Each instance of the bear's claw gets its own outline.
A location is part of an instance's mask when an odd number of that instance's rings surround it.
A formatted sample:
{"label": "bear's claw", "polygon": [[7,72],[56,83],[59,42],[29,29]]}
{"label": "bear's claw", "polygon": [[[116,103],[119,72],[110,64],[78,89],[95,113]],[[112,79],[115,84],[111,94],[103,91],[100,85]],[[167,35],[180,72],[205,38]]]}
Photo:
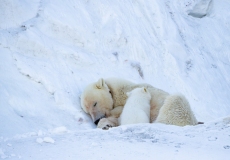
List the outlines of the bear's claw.
{"label": "bear's claw", "polygon": [[111,125],[107,124],[106,126],[101,129],[105,130],[109,130],[107,129],[114,127]]}

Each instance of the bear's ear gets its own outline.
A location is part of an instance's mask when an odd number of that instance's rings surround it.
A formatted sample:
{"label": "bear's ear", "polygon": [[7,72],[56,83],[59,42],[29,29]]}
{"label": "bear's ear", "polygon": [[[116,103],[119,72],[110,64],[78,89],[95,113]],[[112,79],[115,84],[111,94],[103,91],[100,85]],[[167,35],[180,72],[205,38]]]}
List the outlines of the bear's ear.
{"label": "bear's ear", "polygon": [[144,87],[143,86],[143,90],[146,94],[148,92],[146,88]]}
{"label": "bear's ear", "polygon": [[101,89],[104,85],[105,87],[105,83],[103,78],[101,78],[101,80],[100,78],[96,84],[96,88]]}

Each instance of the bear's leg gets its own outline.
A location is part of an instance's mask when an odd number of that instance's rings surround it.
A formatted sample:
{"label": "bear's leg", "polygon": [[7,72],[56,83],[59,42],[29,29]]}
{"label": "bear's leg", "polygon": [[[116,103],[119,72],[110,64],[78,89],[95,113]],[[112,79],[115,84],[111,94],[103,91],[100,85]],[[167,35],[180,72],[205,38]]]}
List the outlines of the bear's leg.
{"label": "bear's leg", "polygon": [[155,122],[168,124],[180,126],[190,125],[194,125],[198,124],[198,123],[190,107],[189,103],[186,98],[182,95],[170,95],[165,99],[164,103],[159,112],[159,114]]}
{"label": "bear's leg", "polygon": [[123,106],[119,106],[115,107],[113,110],[112,109],[110,113],[111,115],[112,116],[117,118],[120,117],[121,114],[123,110]]}
{"label": "bear's leg", "polygon": [[102,128],[100,129],[108,130],[110,128],[118,126],[118,118],[113,117],[110,117],[106,118],[102,118],[99,122],[97,126],[97,128]]}

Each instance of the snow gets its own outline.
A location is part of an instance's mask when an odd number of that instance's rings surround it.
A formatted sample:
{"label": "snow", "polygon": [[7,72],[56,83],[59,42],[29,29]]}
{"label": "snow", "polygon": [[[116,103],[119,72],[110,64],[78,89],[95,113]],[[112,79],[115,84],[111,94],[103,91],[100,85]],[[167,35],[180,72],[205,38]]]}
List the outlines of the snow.
{"label": "snow", "polygon": [[43,140],[44,142],[49,143],[54,143],[55,141],[50,137],[44,137]]}
{"label": "snow", "polygon": [[[190,126],[183,127],[171,126],[160,124],[146,124],[130,125],[113,128],[106,131],[99,129],[79,130],[60,135],[48,132],[45,132],[46,136],[41,136],[35,135],[31,136],[25,135],[25,138],[17,137],[6,140],[1,140],[1,147],[4,148],[1,155],[6,158],[13,159],[18,159],[19,156],[25,159],[85,159],[89,160],[94,158],[99,159],[152,159],[150,158],[159,159],[206,159],[229,159],[229,150],[230,148],[229,141],[230,126],[229,119],[228,123],[219,120],[214,122],[209,122],[206,124],[192,127]],[[13,144],[11,148],[7,146],[9,142]],[[28,153],[28,148],[30,149]]]}
{"label": "snow", "polygon": [[[97,1],[85,0],[80,1],[20,0],[1,0],[0,5],[0,159],[130,159],[229,159],[230,155],[230,100],[229,96],[230,84],[230,15],[229,10],[230,2],[226,0],[174,0],[138,1],[134,0],[120,1],[109,1],[101,0]],[[206,122],[202,125],[181,127],[160,124],[146,124],[130,125],[113,128],[107,131],[97,129],[88,115],[83,112],[80,105],[80,96],[85,87],[102,77],[120,77],[138,83],[148,83],[170,93],[182,93],[187,97],[196,116],[199,121]]]}

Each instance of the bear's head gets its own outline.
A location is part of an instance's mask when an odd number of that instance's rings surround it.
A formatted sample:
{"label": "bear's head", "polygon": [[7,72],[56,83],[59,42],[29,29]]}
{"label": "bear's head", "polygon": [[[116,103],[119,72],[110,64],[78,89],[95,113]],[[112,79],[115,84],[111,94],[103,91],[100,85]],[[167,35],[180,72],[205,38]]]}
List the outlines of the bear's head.
{"label": "bear's head", "polygon": [[110,115],[110,112],[113,108],[113,100],[111,95],[110,90],[107,85],[103,79],[99,79],[98,82],[88,85],[83,92],[81,96],[81,106],[84,111],[90,115],[96,125],[97,125],[101,118],[102,118],[106,117]]}
{"label": "bear's head", "polygon": [[148,100],[152,99],[151,98],[151,95],[148,90],[144,87],[140,88],[136,88],[131,91],[126,93],[126,94],[128,97],[128,98],[132,96],[138,99],[138,97],[144,98],[142,97],[144,97]]}

